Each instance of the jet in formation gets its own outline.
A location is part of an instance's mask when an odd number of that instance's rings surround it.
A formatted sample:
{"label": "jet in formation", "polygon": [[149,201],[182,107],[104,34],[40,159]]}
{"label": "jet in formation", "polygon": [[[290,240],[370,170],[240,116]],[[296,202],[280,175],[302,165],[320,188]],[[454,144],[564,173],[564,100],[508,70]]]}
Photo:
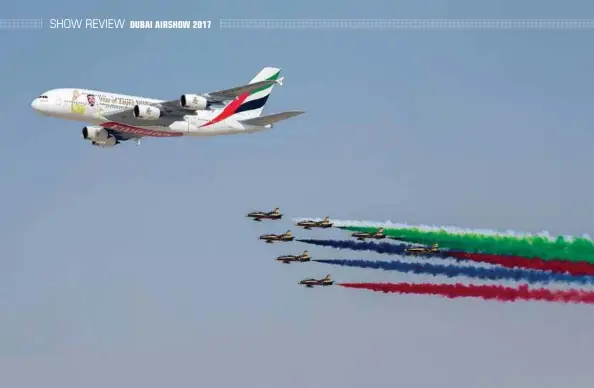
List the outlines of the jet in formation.
{"label": "jet in formation", "polygon": [[280,219],[282,218],[282,214],[280,213],[279,208],[276,208],[269,212],[264,212],[258,211],[247,214],[247,217],[251,218],[255,221],[262,221],[262,219],[266,219],[275,220]]}
{"label": "jet in formation", "polygon": [[307,250],[306,250],[300,255],[285,255],[277,257],[276,260],[285,264],[289,264],[292,262],[307,262],[311,260],[311,258]]}
{"label": "jet in formation", "polygon": [[185,94],[174,100],[162,100],[84,89],[64,88],[48,90],[32,101],[31,108],[45,116],[90,123],[81,130],[83,139],[90,141],[92,145],[104,148],[111,148],[122,142],[133,139],[139,144],[142,137],[154,137],[209,136],[259,132],[272,128],[278,122],[305,113],[304,111],[290,111],[262,116],[263,109],[275,85],[282,85],[283,77],[279,77],[281,69],[273,67],[265,67],[247,85],[201,94]]}
{"label": "jet in formation", "polygon": [[325,217],[324,219],[320,221],[308,220],[299,221],[296,225],[297,226],[303,227],[305,229],[310,230],[313,228],[330,228],[334,225],[332,224],[329,217]]}
{"label": "jet in formation", "polygon": [[415,254],[413,255],[422,254],[430,254],[439,253],[438,245],[437,243],[430,247],[413,247],[405,249],[404,253]]}
{"label": "jet in formation", "polygon": [[384,228],[379,228],[376,233],[375,231],[374,233],[368,232],[355,232],[351,234],[351,236],[356,238],[361,241],[365,241],[365,239],[383,239],[386,237],[384,233]]}
{"label": "jet in formation", "polygon": [[332,281],[330,275],[325,275],[327,276],[322,279],[312,279],[314,278],[305,279],[299,282],[300,285],[304,285],[309,288],[316,286],[329,286],[334,284],[334,281]]}
{"label": "jet in formation", "polygon": [[273,234],[269,234],[260,236],[259,239],[263,240],[267,243],[272,243],[276,241],[279,242],[283,242],[292,241],[294,240],[294,236],[292,234],[290,230],[288,230],[288,231],[284,233],[279,235]]}

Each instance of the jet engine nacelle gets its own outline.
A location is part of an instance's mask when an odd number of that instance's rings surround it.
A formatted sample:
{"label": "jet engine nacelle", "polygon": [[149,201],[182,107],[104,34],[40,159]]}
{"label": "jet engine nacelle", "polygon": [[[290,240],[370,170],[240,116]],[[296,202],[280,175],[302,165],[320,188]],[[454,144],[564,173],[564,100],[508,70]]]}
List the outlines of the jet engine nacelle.
{"label": "jet engine nacelle", "polygon": [[94,142],[99,142],[108,140],[109,133],[105,129],[100,126],[87,126],[82,129],[82,135],[85,140],[90,140]]}
{"label": "jet engine nacelle", "polygon": [[157,108],[153,106],[143,105],[134,105],[133,111],[134,117],[140,120],[158,120],[161,116],[161,111]]}
{"label": "jet engine nacelle", "polygon": [[83,128],[82,133],[84,140],[90,140],[94,146],[98,146],[104,148],[109,148],[113,147],[119,143],[116,138],[108,133],[109,132],[100,126],[88,126]]}
{"label": "jet engine nacelle", "polygon": [[208,100],[201,96],[193,94],[185,94],[180,97],[180,103],[183,108],[190,110],[206,110],[208,106]]}

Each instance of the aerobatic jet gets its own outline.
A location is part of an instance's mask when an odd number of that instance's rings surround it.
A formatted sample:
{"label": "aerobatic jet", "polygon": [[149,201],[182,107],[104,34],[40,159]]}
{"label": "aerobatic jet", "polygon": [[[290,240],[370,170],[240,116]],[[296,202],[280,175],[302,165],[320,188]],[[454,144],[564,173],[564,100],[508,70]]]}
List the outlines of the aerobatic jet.
{"label": "aerobatic jet", "polygon": [[330,228],[334,225],[331,222],[329,217],[325,217],[324,219],[320,221],[308,220],[304,220],[297,223],[296,226],[299,226],[304,228],[305,229],[310,230],[313,228]]}
{"label": "aerobatic jet", "polygon": [[288,231],[284,233],[279,235],[273,234],[269,234],[260,236],[259,239],[264,240],[268,243],[272,243],[276,241],[283,242],[292,241],[294,240],[294,236],[292,234],[290,230],[288,230]]}
{"label": "aerobatic jet", "polygon": [[437,243],[430,247],[413,247],[405,249],[404,253],[415,254],[430,254],[439,253],[438,245]]}
{"label": "aerobatic jet", "polygon": [[260,211],[252,212],[246,215],[246,217],[251,218],[255,221],[261,221],[264,219],[277,220],[282,218],[282,214],[280,213],[279,208],[274,208],[272,211],[268,212],[264,212]]}
{"label": "aerobatic jet", "polygon": [[309,288],[311,288],[315,286],[329,286],[334,284],[334,281],[332,281],[330,275],[325,275],[327,276],[322,279],[315,279],[313,278],[305,279],[299,282],[300,285],[304,285]]}
{"label": "aerobatic jet", "polygon": [[368,232],[355,232],[351,234],[351,236],[356,238],[361,241],[365,241],[365,239],[383,239],[386,237],[384,233],[384,228],[379,228],[376,233],[375,231],[374,233]]}
{"label": "aerobatic jet", "polygon": [[277,257],[276,260],[283,263],[288,264],[292,262],[307,262],[311,260],[311,258],[309,255],[307,250],[306,250],[300,255],[285,255]]}

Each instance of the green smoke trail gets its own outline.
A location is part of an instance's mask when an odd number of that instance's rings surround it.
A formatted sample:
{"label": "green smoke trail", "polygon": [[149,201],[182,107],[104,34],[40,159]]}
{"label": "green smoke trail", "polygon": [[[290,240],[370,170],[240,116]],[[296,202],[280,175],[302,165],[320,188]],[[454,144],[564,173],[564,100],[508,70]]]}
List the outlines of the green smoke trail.
{"label": "green smoke trail", "polygon": [[[443,230],[425,230],[418,228],[387,228],[383,229],[386,236],[395,237],[409,242],[430,245],[438,242],[440,247],[474,253],[485,253],[527,257],[531,258],[536,257],[546,260],[557,259],[572,261],[582,261],[594,263],[594,242],[586,238],[575,238],[567,239],[561,236],[553,240],[547,237],[535,236],[520,236],[490,235],[475,233],[454,233]],[[345,226],[340,228],[352,231],[373,232],[377,231],[378,227]]]}

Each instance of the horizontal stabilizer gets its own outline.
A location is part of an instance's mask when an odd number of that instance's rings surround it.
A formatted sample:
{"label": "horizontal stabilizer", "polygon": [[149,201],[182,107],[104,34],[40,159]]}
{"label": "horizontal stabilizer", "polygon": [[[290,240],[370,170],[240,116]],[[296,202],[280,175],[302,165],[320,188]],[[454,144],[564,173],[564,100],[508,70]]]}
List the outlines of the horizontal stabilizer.
{"label": "horizontal stabilizer", "polygon": [[300,115],[306,112],[302,111],[288,111],[285,112],[264,116],[243,120],[239,120],[242,124],[254,126],[264,126],[273,124],[279,121],[283,120]]}

